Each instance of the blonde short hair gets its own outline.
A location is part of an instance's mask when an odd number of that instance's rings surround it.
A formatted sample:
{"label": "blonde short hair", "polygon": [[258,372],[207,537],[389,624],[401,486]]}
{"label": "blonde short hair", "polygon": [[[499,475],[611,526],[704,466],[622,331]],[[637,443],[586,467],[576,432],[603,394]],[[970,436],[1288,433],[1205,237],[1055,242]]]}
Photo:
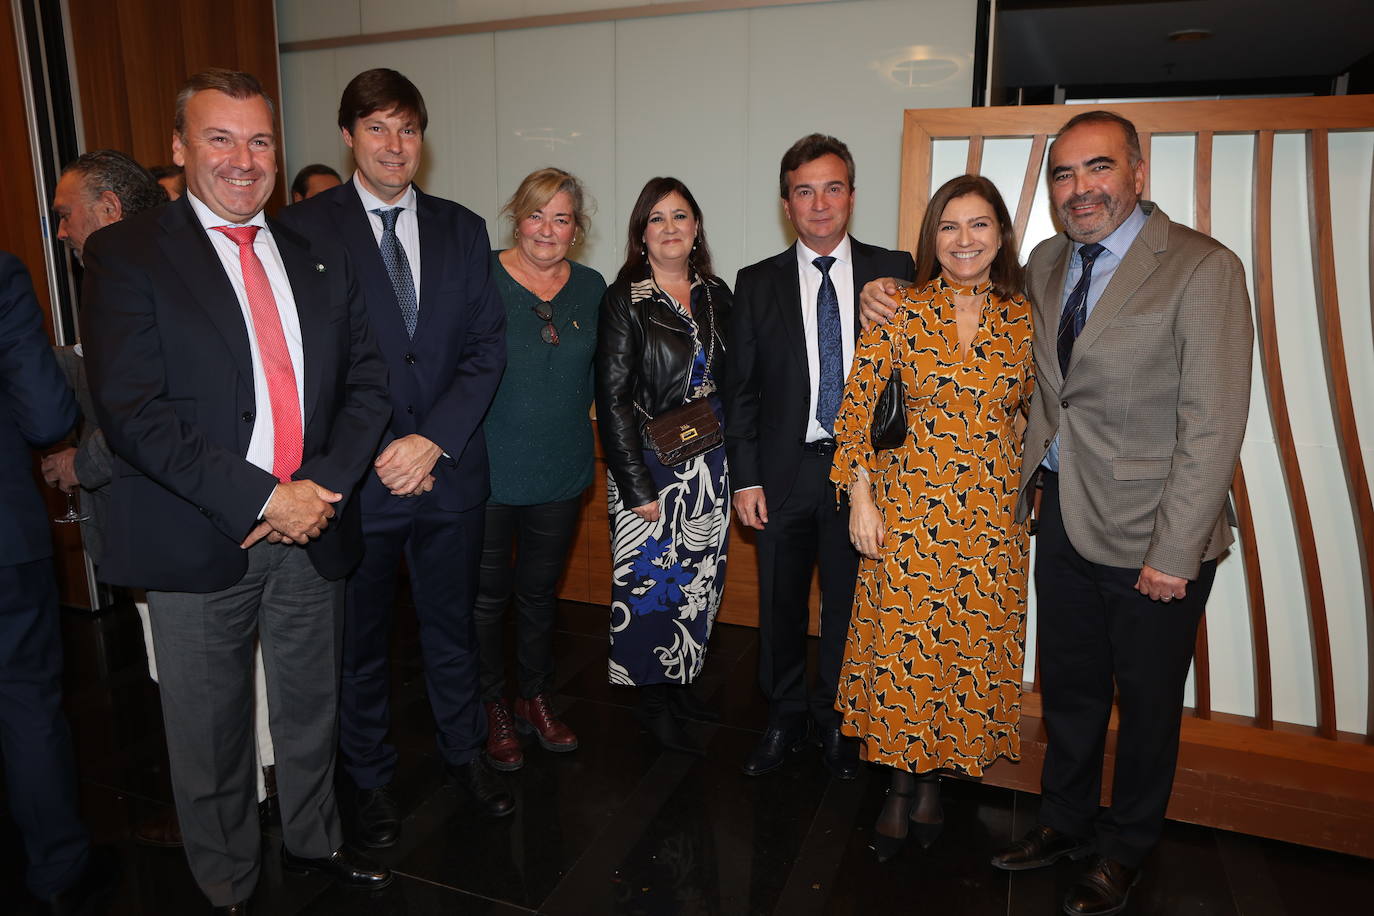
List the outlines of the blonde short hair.
{"label": "blonde short hair", "polygon": [[513,228],[536,211],[547,205],[550,200],[560,192],[567,192],[572,201],[573,215],[576,227],[585,236],[590,228],[587,197],[582,183],[572,174],[558,168],[548,167],[534,171],[524,178],[501,212],[510,218]]}

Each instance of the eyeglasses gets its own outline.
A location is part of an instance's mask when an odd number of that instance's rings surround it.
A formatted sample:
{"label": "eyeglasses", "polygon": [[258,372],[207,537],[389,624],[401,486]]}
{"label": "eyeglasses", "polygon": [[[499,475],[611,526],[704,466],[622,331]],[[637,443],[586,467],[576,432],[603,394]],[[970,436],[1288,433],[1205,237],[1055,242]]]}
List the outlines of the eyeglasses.
{"label": "eyeglasses", "polygon": [[541,302],[532,308],[538,318],[546,323],[540,330],[541,340],[550,345],[555,346],[559,345],[559,335],[552,321],[553,313],[551,303]]}

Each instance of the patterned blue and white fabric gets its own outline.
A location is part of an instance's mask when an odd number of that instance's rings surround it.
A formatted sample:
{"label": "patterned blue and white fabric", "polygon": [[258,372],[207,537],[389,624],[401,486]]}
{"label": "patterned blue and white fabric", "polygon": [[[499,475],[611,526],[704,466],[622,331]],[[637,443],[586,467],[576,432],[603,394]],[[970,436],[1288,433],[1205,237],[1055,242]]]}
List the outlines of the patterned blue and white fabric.
{"label": "patterned blue and white fabric", "polygon": [[[612,563],[611,642],[608,679],[615,685],[688,684],[701,672],[708,641],[724,588],[731,502],[725,448],[719,447],[675,467],[664,467],[651,449],[643,451],[644,459],[659,491],[659,520],[646,522],[623,505],[613,476],[608,475],[608,508],[610,519]],[[713,389],[699,340],[688,392]],[[643,292],[669,303],[686,318],[686,311],[650,282]],[[718,397],[711,393],[709,400],[719,419],[722,413]],[[693,301],[699,297],[699,287],[693,286]]]}

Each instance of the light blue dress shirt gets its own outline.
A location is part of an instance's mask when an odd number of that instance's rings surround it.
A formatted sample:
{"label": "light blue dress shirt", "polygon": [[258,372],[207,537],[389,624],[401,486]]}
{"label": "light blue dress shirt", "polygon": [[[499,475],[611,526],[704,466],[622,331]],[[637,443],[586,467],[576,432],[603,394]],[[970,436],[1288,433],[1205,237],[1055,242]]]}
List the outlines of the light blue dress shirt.
{"label": "light blue dress shirt", "polygon": [[[1101,242],[1105,249],[1095,260],[1085,304],[1085,316],[1090,317],[1097,303],[1113,277],[1124,256],[1147,221],[1147,217],[1138,202],[1133,211],[1115,231]],[[1061,315],[1063,307],[1082,274],[1082,262],[1078,253],[1083,244],[1074,242],[1064,285],[1059,299]],[[1059,469],[1059,439],[1057,433],[1042,462],[1042,467],[1057,473]]]}

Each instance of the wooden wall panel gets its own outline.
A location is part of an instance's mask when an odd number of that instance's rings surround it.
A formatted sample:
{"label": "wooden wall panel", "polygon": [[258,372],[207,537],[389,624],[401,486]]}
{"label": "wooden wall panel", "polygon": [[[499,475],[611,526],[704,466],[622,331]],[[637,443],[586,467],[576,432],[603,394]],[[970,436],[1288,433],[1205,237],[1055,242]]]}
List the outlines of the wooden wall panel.
{"label": "wooden wall panel", "polygon": [[0,183],[0,211],[6,215],[0,222],[0,248],[18,256],[28,268],[51,331],[51,304],[46,279],[42,217],[39,207],[39,194],[35,186],[33,158],[28,130],[29,118],[26,112],[12,9],[10,3],[0,3],[0,120],[8,129],[7,142],[0,144],[0,168],[5,177]]}
{"label": "wooden wall panel", "polygon": [[[116,4],[94,0],[70,0],[72,51],[80,90],[85,149],[112,148],[126,152],[147,166],[171,163],[171,139],[175,93],[189,74],[213,66],[244,70],[258,77],[270,97],[280,103],[275,9],[272,0],[230,0],[213,3],[202,0],[187,0],[174,4],[150,0],[123,0]],[[278,188],[273,200],[274,208],[284,202],[286,180],[279,160]]]}

